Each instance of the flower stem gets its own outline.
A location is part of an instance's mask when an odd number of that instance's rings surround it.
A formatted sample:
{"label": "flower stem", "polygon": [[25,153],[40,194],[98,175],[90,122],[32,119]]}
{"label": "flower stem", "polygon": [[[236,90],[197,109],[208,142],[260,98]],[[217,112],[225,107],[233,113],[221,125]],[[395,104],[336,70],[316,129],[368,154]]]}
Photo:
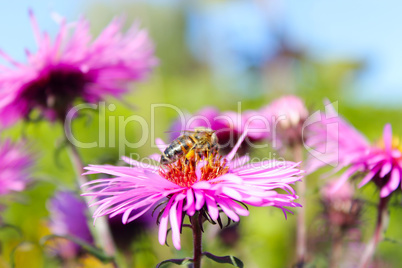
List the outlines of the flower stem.
{"label": "flower stem", "polygon": [[[297,267],[303,267],[305,263],[307,242],[306,241],[306,224],[305,213],[306,209],[305,205],[305,198],[306,184],[304,179],[297,183],[297,193],[299,197],[298,201],[303,207],[297,211],[297,239],[296,243],[297,263]],[[295,162],[302,162],[303,158],[303,151],[302,144],[298,143],[293,146],[293,157]]]}
{"label": "flower stem", "polygon": [[[95,234],[94,236],[97,244],[101,246],[107,255],[111,256],[115,255],[116,251],[114,243],[106,217],[98,217],[95,226]],[[86,177],[81,174],[84,172],[84,166],[83,161],[76,146],[70,142],[72,140],[70,136],[72,134],[70,129],[65,129],[65,136],[67,139],[69,154],[71,162],[76,173],[76,178],[78,185],[78,189],[82,185],[88,181]],[[93,215],[95,211],[95,207],[89,207],[90,203],[94,201],[91,197],[85,195],[84,199],[86,203],[89,208],[90,214],[88,217],[88,222],[92,221],[90,215]]]}
{"label": "flower stem", "polygon": [[377,245],[381,241],[383,232],[384,232],[387,226],[388,219],[388,214],[387,207],[389,199],[389,196],[384,198],[380,198],[380,202],[378,206],[377,219],[376,227],[373,236],[370,241],[367,245],[363,254],[360,264],[359,268],[364,268],[368,267],[371,261],[376,250]]}
{"label": "flower stem", "polygon": [[[95,226],[96,232],[95,239],[97,240],[97,244],[102,246],[106,253],[111,256],[114,256],[115,252],[116,252],[113,239],[111,234],[107,220],[105,217],[98,217]],[[81,159],[78,151],[76,147],[70,143],[69,144],[70,154],[70,158],[75,169],[76,173],[77,182],[79,186],[87,182],[86,177],[80,174],[84,171],[84,166]],[[87,205],[89,205],[91,201],[90,197],[85,196],[84,199]],[[92,216],[95,211],[95,207],[88,207]]]}
{"label": "flower stem", "polygon": [[339,262],[341,259],[342,255],[343,243],[342,244],[343,240],[342,239],[344,235],[339,229],[332,237],[332,241],[331,254],[329,267],[331,268],[335,268],[339,267]]}
{"label": "flower stem", "polygon": [[200,223],[201,225],[200,219],[201,215],[197,212],[191,217],[191,224],[193,232],[193,239],[194,251],[193,260],[194,268],[199,268],[201,267],[202,247],[202,233]]}

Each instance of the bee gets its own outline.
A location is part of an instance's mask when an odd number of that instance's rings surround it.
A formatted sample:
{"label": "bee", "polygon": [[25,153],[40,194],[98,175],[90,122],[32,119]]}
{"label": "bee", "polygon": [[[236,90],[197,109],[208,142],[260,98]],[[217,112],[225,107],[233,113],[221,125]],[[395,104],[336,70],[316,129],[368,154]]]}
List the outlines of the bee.
{"label": "bee", "polygon": [[217,136],[214,131],[208,128],[199,127],[194,129],[194,131],[184,131],[184,134],[173,140],[171,144],[166,148],[162,155],[160,160],[160,164],[164,165],[172,163],[176,161],[183,156],[187,159],[192,159],[196,153],[200,158],[207,155],[209,153],[213,153],[217,152],[219,148],[218,144],[218,140]]}

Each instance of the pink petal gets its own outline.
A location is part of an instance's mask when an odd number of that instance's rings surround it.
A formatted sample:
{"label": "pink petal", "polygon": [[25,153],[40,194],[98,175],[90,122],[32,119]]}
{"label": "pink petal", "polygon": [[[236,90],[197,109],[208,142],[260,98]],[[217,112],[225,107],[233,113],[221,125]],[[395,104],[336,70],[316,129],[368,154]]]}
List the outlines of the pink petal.
{"label": "pink petal", "polygon": [[153,203],[151,204],[140,212],[141,213],[138,213],[128,219],[127,222],[131,222],[138,218],[144,214],[150,209],[152,208],[152,206],[156,203]]}
{"label": "pink petal", "polygon": [[335,184],[331,190],[331,191],[329,192],[334,193],[340,189],[341,187],[350,177],[352,175],[361,168],[359,167],[350,167],[349,169],[345,171]]}
{"label": "pink petal", "polygon": [[192,188],[194,189],[205,190],[210,189],[212,187],[210,183],[206,181],[200,181],[193,184]]}
{"label": "pink petal", "polygon": [[169,145],[165,143],[162,139],[158,138],[155,141],[156,145],[161,152],[163,153],[168,146]]}
{"label": "pink petal", "polygon": [[389,155],[392,149],[392,130],[391,123],[390,125],[389,123],[385,125],[383,133],[383,137],[385,149]]}
{"label": "pink petal", "polygon": [[212,220],[216,221],[219,215],[219,210],[214,199],[208,195],[205,195],[206,199],[206,202],[209,214],[211,216]]}
{"label": "pink petal", "polygon": [[229,163],[232,160],[236,153],[239,148],[247,135],[248,129],[245,129],[243,133],[240,137],[236,144],[231,151],[226,157]]}
{"label": "pink petal", "polygon": [[382,198],[386,197],[390,194],[395,190],[397,189],[401,181],[401,176],[400,172],[398,168],[394,168],[391,173],[391,175],[389,179],[389,182],[381,189],[380,196]]}
{"label": "pink petal", "polygon": [[177,195],[175,195],[171,197],[165,208],[160,220],[159,229],[159,235],[158,233],[159,243],[162,245],[164,245],[166,241],[167,229],[168,224],[169,212],[171,206],[176,196]]}
{"label": "pink petal", "polygon": [[35,17],[32,10],[30,8],[29,11],[29,15],[31,22],[31,24],[33,28],[35,39],[36,42],[39,47],[41,43],[41,36],[39,28]]}
{"label": "pink petal", "polygon": [[183,200],[179,200],[179,202],[177,208],[177,217],[179,225],[181,225],[182,221],[183,211],[183,202],[184,202]]}
{"label": "pink petal", "polygon": [[393,150],[391,154],[393,158],[400,158],[402,156],[402,152],[398,150]]}
{"label": "pink petal", "polygon": [[358,186],[359,188],[363,186],[369,182],[377,173],[379,171],[380,167],[378,164],[377,166],[372,169],[362,180],[359,184]]}
{"label": "pink petal", "polygon": [[205,202],[204,194],[203,191],[195,190],[194,189],[194,193],[196,198],[195,208],[196,210],[200,210],[203,206]]}
{"label": "pink petal", "polygon": [[177,205],[179,201],[177,200],[175,200],[175,201],[172,206],[171,206],[169,215],[170,219],[171,228],[172,232],[172,238],[174,247],[178,250],[182,249],[181,248],[180,241],[180,231],[179,222],[177,216]]}
{"label": "pink petal", "polygon": [[249,215],[249,211],[246,208],[234,201],[229,199],[226,200],[226,201],[235,212],[237,214],[243,216],[247,216]]}
{"label": "pink petal", "polygon": [[[153,180],[159,184],[161,184],[161,186],[167,188],[171,188],[176,189],[174,188],[179,188],[179,186],[169,181],[155,173],[151,172],[147,170],[145,170],[144,173],[146,176],[152,180]],[[147,183],[149,183],[148,181]]]}
{"label": "pink petal", "polygon": [[219,198],[217,202],[222,209],[225,214],[231,219],[236,222],[240,220],[239,216],[236,214],[224,200],[223,198]]}
{"label": "pink petal", "polygon": [[[187,210],[188,209],[192,206],[194,206],[194,194],[192,189],[190,187],[187,191],[187,195],[186,204],[183,209],[183,210]],[[190,216],[192,216],[191,214]]]}
{"label": "pink petal", "polygon": [[244,165],[248,162],[249,162],[250,158],[249,155],[245,155],[237,158],[235,158],[235,160],[230,162],[230,168],[233,169],[240,167]]}
{"label": "pink petal", "polygon": [[386,162],[383,166],[380,173],[380,177],[382,178],[390,172],[392,168],[392,163],[388,162]]}
{"label": "pink petal", "polygon": [[235,199],[239,201],[242,201],[242,196],[239,192],[232,188],[228,187],[222,187],[222,193],[229,197],[233,199]]}

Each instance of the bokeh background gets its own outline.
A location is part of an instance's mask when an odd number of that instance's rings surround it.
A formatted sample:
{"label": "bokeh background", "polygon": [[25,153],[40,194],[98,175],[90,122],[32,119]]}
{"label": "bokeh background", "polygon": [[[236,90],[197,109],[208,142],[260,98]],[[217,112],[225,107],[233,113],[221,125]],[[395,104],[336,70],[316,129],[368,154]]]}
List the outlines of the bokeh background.
{"label": "bokeh background", "polygon": [[[136,113],[151,122],[151,104],[167,103],[192,113],[206,106],[215,106],[222,111],[236,110],[239,101],[244,109],[258,109],[278,97],[289,94],[295,94],[303,98],[311,110],[322,109],[324,98],[338,102],[339,112],[371,140],[380,138],[384,123],[392,123],[394,134],[402,136],[402,51],[402,18],[400,14],[402,3],[396,0],[375,1],[265,0],[232,0],[184,1],[166,0],[132,1],[125,0],[115,1],[33,1],[23,0],[0,3],[0,48],[16,59],[25,61],[25,48],[35,52],[36,47],[28,16],[28,8],[33,10],[41,27],[54,37],[59,29],[54,19],[59,14],[73,22],[83,15],[90,20],[92,33],[96,36],[115,16],[123,14],[127,19],[127,26],[138,20],[149,32],[156,45],[156,53],[160,63],[148,80],[136,85],[123,101],[109,99],[106,103],[115,103],[117,108],[103,115],[108,130],[110,116],[129,116]],[[38,157],[34,172],[34,181],[26,191],[9,197],[1,202],[6,208],[2,213],[3,221],[19,227],[21,234],[9,229],[0,229],[0,267],[9,267],[14,260],[16,267],[58,267],[59,262],[39,244],[40,238],[49,233],[47,200],[59,189],[75,189],[75,174],[66,152],[61,146],[62,129],[59,125],[42,122],[38,124],[20,123],[10,129],[1,130],[1,138],[27,138]],[[295,243],[295,217],[284,218],[281,212],[267,208],[251,209],[251,216],[242,218],[238,231],[238,239],[225,244],[222,240],[214,239],[218,229],[210,227],[205,236],[205,248],[218,255],[232,254],[243,260],[247,267],[289,267],[294,263]],[[184,230],[182,251],[178,252],[174,248],[158,245],[156,231],[150,231],[140,236],[130,247],[134,267],[152,267],[161,259],[191,256],[191,233]],[[380,244],[377,256],[384,267],[398,267],[402,258],[401,203],[397,197],[392,201],[390,226],[386,234],[388,240]],[[317,174],[308,177],[308,233],[312,238],[321,227],[319,189],[325,182]],[[375,187],[367,187],[356,194],[367,202],[364,209],[362,230],[366,241],[374,228],[376,193]],[[118,149],[121,141],[117,140],[115,147],[80,149],[86,163],[117,163],[121,156]],[[99,115],[95,113],[76,120],[73,127],[78,140],[93,141],[99,126]],[[166,132],[177,115],[172,109],[159,109],[155,115],[155,136],[169,141]],[[139,124],[130,123],[125,131],[129,141],[139,141],[142,130]],[[145,145],[137,149],[126,148],[126,154],[136,153],[143,157],[156,152],[149,140]],[[326,267],[327,251],[315,253],[310,267]],[[87,267],[103,267],[89,256],[83,263]],[[265,152],[252,152],[259,156]]]}

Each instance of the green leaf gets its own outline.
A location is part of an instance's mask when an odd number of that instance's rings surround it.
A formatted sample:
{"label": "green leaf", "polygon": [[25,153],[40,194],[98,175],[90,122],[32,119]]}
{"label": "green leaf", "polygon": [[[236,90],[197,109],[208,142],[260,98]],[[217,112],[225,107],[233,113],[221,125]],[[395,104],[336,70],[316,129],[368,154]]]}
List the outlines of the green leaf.
{"label": "green leaf", "polygon": [[236,267],[243,268],[244,266],[243,262],[239,259],[237,257],[231,256],[221,256],[223,257],[213,255],[213,254],[208,252],[204,252],[201,254],[212,260],[218,263],[222,263],[231,264]]}
{"label": "green leaf", "polygon": [[193,262],[194,261],[190,258],[184,258],[182,259],[171,259],[165,260],[161,262],[156,265],[156,268],[160,268],[161,267],[165,264],[171,263],[179,265],[187,265]]}
{"label": "green leaf", "polygon": [[395,244],[402,245],[402,241],[397,240],[392,238],[386,237],[385,238],[384,236],[383,241],[389,242]]}
{"label": "green leaf", "polygon": [[61,236],[63,235],[56,235],[52,234],[54,235],[48,235],[44,237],[39,242],[43,245],[49,240],[56,238],[63,238],[71,241],[82,247],[83,251],[84,250],[98,259],[102,262],[107,263],[113,261],[114,257],[106,255],[102,250],[94,246],[79,238],[67,235]]}
{"label": "green leaf", "polygon": [[4,229],[8,228],[13,230],[17,233],[18,233],[19,236],[22,237],[22,233],[21,229],[17,226],[9,224],[3,223],[5,224],[1,224],[0,227],[0,229]]}

